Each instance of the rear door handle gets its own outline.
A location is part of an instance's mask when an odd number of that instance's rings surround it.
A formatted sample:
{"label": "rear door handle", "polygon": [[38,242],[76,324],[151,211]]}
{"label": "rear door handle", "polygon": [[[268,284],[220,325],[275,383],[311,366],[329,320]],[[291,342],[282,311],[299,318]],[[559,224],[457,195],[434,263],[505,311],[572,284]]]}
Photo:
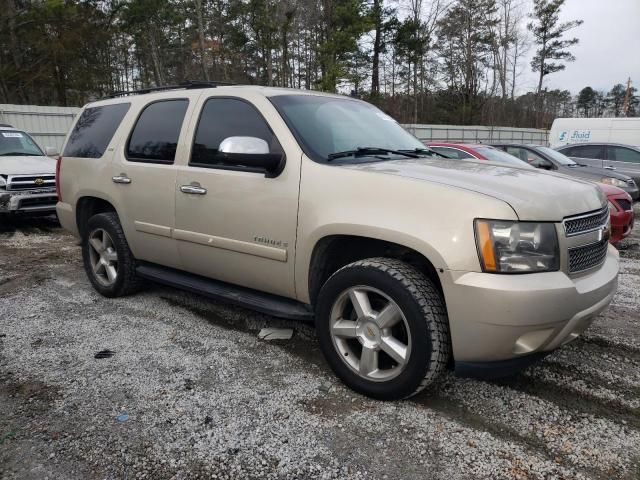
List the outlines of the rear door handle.
{"label": "rear door handle", "polygon": [[609,165],[605,166],[602,168],[609,170],[616,170],[616,168],[612,166],[607,166]]}
{"label": "rear door handle", "polygon": [[180,186],[180,191],[186,194],[206,195],[207,191],[206,189],[202,187],[194,185],[184,185]]}
{"label": "rear door handle", "polygon": [[112,177],[112,181],[115,183],[122,184],[129,184],[131,183],[131,179],[125,175],[118,175]]}

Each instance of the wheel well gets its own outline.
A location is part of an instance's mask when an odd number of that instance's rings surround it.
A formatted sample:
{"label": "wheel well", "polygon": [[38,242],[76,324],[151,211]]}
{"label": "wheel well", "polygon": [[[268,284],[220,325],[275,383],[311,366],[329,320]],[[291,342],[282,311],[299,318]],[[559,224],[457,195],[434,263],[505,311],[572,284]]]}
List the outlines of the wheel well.
{"label": "wheel well", "polygon": [[309,276],[309,291],[311,303],[315,304],[319,292],[322,286],[331,275],[341,268],[355,261],[373,257],[386,257],[401,260],[415,267],[433,281],[441,293],[442,287],[436,268],[426,257],[413,249],[391,242],[363,237],[346,235],[335,235],[323,238],[316,245],[312,255]]}
{"label": "wheel well", "polygon": [[106,200],[96,197],[81,197],[77,203],[76,210],[76,219],[79,233],[83,238],[86,233],[86,226],[89,219],[96,214],[108,212],[116,212],[114,206]]}

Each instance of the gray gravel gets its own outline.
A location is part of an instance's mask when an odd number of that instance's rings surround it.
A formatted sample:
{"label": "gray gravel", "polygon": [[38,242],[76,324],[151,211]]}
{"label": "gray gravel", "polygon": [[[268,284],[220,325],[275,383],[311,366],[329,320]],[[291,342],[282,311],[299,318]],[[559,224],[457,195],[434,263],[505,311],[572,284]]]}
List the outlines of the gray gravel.
{"label": "gray gravel", "polygon": [[[79,246],[50,219],[44,218],[0,224],[0,479],[258,478],[519,479],[640,479],[640,232],[621,244],[622,268],[619,291],[612,305],[585,335],[519,376],[497,382],[458,379],[449,374],[438,388],[405,402],[377,402],[352,393],[335,379],[322,359],[310,325],[284,321],[156,285],[135,296],[109,301],[92,290],[81,267]],[[265,327],[294,328],[292,340],[263,342],[256,334]],[[95,354],[106,349],[116,353],[98,360]]]}

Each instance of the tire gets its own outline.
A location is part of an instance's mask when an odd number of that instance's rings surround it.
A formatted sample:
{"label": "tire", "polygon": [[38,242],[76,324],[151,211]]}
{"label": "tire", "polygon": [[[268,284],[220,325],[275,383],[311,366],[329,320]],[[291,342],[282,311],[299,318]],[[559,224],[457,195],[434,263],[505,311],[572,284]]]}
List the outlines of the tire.
{"label": "tire", "polygon": [[444,299],[435,284],[417,269],[401,261],[387,258],[371,258],[352,263],[335,272],[321,288],[316,305],[316,328],[320,346],[327,361],[334,372],[347,386],[359,393],[381,400],[393,400],[407,398],[416,394],[436,381],[446,369],[450,355],[450,334]]}
{"label": "tire", "polygon": [[[85,271],[94,288],[105,297],[116,297],[128,295],[134,293],[140,289],[143,281],[136,276],[136,261],[129,247],[116,213],[112,211],[91,216],[87,223],[86,234],[82,239],[82,252]],[[105,266],[93,268],[102,257],[114,270]],[[95,245],[102,240],[103,253],[99,253]],[[110,241],[105,242],[105,233]]]}

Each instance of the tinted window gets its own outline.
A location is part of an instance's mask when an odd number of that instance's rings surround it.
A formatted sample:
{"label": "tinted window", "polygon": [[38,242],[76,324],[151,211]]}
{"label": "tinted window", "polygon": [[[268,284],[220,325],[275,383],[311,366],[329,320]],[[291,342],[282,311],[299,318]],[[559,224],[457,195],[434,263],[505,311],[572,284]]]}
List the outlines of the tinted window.
{"label": "tinted window", "polygon": [[524,161],[528,161],[527,153],[528,153],[526,150],[518,147],[507,147],[503,149],[511,155],[515,156]]}
{"label": "tinted window", "polygon": [[85,109],[76,123],[67,143],[63,156],[69,157],[92,158],[98,158],[102,157],[116,130],[130,106],[129,102],[98,107],[93,107]]}
{"label": "tinted window", "polygon": [[602,146],[594,145],[580,145],[572,148],[571,152],[571,156],[585,158],[600,159],[604,158]]}
{"label": "tinted window", "polygon": [[126,152],[128,161],[141,161],[163,163],[173,163],[175,156],[181,128],[188,105],[188,100],[182,99],[156,102],[148,105],[141,114],[130,137]]}
{"label": "tinted window", "polygon": [[246,102],[237,99],[221,98],[212,98],[207,101],[202,111],[196,131],[190,164],[200,166],[229,166],[229,158],[219,153],[218,149],[221,142],[229,137],[237,136],[256,137],[264,140],[269,144],[270,153],[282,153],[282,150],[275,136],[266,122],[255,107]]}
{"label": "tinted window", "polygon": [[473,156],[466,152],[448,147],[433,146],[429,146],[430,149],[447,157],[453,159],[463,159],[474,158]]}
{"label": "tinted window", "polygon": [[640,163],[640,152],[628,148],[622,147],[609,147],[609,154],[610,160],[625,162],[636,163]]}

